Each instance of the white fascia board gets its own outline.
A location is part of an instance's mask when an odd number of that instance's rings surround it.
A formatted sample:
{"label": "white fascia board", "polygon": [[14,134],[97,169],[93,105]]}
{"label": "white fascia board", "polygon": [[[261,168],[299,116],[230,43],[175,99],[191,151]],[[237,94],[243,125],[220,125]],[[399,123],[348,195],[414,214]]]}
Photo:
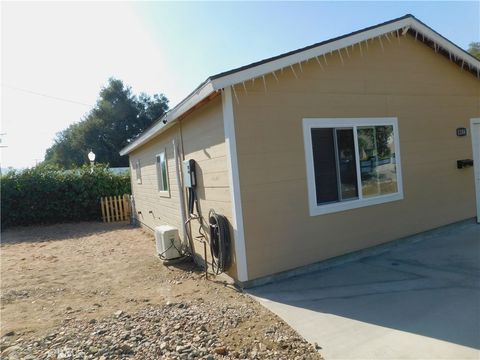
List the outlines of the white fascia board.
{"label": "white fascia board", "polygon": [[276,71],[289,66],[341,49],[366,40],[380,36],[387,33],[401,29],[411,24],[410,19],[406,18],[393,23],[388,24],[349,36],[309,49],[262,64],[213,80],[215,90],[229,86]]}
{"label": "white fascia board", "polygon": [[470,57],[455,45],[412,17],[398,20],[398,21],[355,34],[309,49],[246,69],[214,80],[213,85],[216,90],[237,84],[255,78],[259,77],[304,61],[348,47],[358,43],[402,29],[411,28],[427,37],[455,56],[478,69],[480,69],[480,61]]}
{"label": "white fascia board", "polygon": [[163,121],[164,117],[160,120],[152,127],[145,132],[138,138],[121,150],[120,153],[121,156],[126,155],[133,151],[135,149],[147,142],[152,138],[158,134],[164,131],[172,125],[172,123],[168,123],[164,124]]}
{"label": "white fascia board", "polygon": [[[412,17],[407,17],[394,22],[377,27],[348,36],[339,39],[325,44],[274,60],[269,61],[213,80],[208,80],[206,83],[171,110],[154,126],[148,130],[137,139],[120,151],[120,155],[125,155],[142,145],[155,136],[166,130],[176,119],[215,91],[252,79],[313,58],[339,50],[346,47],[402,29],[410,28],[428,38],[449,52],[457,58],[463,60],[467,65],[472,66],[477,69],[477,74],[480,70],[480,61],[470,56],[457,46],[446,39],[428,27]],[[166,120],[166,124],[162,123]]]}
{"label": "white fascia board", "polygon": [[176,119],[206,98],[214,92],[213,84],[208,80],[204,85],[191,94],[163,116],[156,124],[146,131],[139,137],[120,151],[120,155],[126,155],[147,142],[154,137],[168,129],[174,124]]}
{"label": "white fascia board", "polygon": [[412,18],[408,19],[410,23],[410,27],[419,33],[423,35],[442,47],[453,55],[469,64],[475,68],[480,70],[480,60],[475,59],[473,56],[466,55],[464,51],[454,44],[425,25],[415,19]]}

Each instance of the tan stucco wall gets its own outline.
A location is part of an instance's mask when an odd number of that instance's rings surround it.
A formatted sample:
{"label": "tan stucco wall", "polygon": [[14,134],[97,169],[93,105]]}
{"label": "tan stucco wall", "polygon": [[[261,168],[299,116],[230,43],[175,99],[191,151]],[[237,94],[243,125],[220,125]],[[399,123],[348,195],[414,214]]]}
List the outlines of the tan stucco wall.
{"label": "tan stucco wall", "polygon": [[[480,81],[411,37],[407,36],[400,39],[383,40],[383,51],[378,40],[370,41],[368,48],[363,44],[363,57],[357,47],[342,52],[344,65],[337,53],[327,56],[328,66],[323,62],[324,72],[315,59],[295,66],[296,78],[290,69],[276,72],[279,82],[271,75],[266,76],[266,93],[262,79],[246,82],[247,94],[241,85],[234,88],[239,101],[234,100],[234,111],[249,280],[336,256],[471,217],[475,214],[473,168],[457,170],[456,159],[472,158],[471,137],[457,137],[454,130],[458,127],[469,127],[469,119],[480,116]],[[306,170],[302,126],[302,119],[308,117],[398,117],[403,178],[404,200],[335,213],[310,217],[308,208]]]}
{"label": "tan stucco wall", "polygon": [[[150,227],[166,224],[182,228],[181,220],[180,203],[173,150],[172,139],[176,138],[185,159],[192,159],[196,160],[197,180],[197,193],[202,214],[207,222],[208,212],[211,207],[218,213],[224,215],[232,222],[232,210],[229,183],[221,97],[218,96],[183,119],[173,127],[130,154],[131,165],[140,157],[142,169],[142,184],[137,184],[135,180],[135,171],[131,168],[132,180],[132,190],[135,200],[136,209],[143,212],[139,219]],[[160,197],[157,188],[157,175],[155,161],[155,155],[166,147],[168,164],[171,198]],[[203,257],[203,247],[198,241],[194,241],[196,255]],[[191,228],[194,237],[198,236],[199,223],[193,220]],[[236,268],[234,264],[228,273],[235,277]],[[207,246],[208,259],[211,252]],[[151,209],[154,215],[148,214]]]}

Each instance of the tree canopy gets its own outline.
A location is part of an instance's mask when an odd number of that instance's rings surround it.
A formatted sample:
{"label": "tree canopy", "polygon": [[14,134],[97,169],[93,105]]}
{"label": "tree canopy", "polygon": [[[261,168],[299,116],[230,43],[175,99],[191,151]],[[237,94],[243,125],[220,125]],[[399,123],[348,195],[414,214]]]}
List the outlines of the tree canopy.
{"label": "tree canopy", "polygon": [[473,42],[469,44],[468,52],[475,57],[479,59],[480,59],[480,42]]}
{"label": "tree canopy", "polygon": [[131,88],[118,79],[111,78],[106,86],[101,89],[97,102],[93,109],[79,122],[71,125],[66,129],[57,134],[53,145],[46,151],[44,164],[55,165],[68,169],[74,166],[79,166],[89,161],[87,155],[91,149],[96,155],[95,162],[108,163],[112,167],[123,167],[128,166],[128,158],[119,156],[119,151],[127,145],[168,110],[168,99],[162,94],[156,94],[152,96],[142,93],[138,95],[133,94]]}

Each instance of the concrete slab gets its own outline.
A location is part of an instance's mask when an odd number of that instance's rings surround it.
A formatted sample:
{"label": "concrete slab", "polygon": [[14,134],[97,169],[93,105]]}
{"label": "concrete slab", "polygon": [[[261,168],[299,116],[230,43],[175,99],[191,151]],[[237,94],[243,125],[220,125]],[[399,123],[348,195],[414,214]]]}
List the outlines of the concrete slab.
{"label": "concrete slab", "polygon": [[251,289],[249,293],[288,323],[308,341],[317,343],[322,347],[321,354],[328,359],[480,359],[480,224],[464,223],[429,235],[415,237],[413,241],[398,243],[389,251],[323,270]]}

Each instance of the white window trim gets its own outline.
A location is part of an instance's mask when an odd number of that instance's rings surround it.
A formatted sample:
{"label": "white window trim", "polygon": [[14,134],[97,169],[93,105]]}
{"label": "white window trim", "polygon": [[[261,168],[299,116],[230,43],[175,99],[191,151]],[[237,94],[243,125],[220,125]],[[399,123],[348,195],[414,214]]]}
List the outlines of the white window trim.
{"label": "white window trim", "polygon": [[137,184],[142,184],[142,183],[141,164],[140,159],[136,159],[134,163],[135,175]]}
{"label": "white window trim", "polygon": [[[167,154],[166,149],[155,155],[155,162],[157,178],[157,186],[158,194],[162,197],[167,197],[169,198],[171,196],[170,191],[169,174],[168,167]],[[166,176],[167,182],[167,186],[168,190],[160,190],[159,187],[161,176],[162,176],[161,171],[162,171],[161,166],[158,165],[157,158],[161,157],[162,153],[165,159]]]}
{"label": "white window trim", "polygon": [[[308,196],[310,216],[314,216],[343,211],[373,205],[394,201],[402,200],[404,198],[400,151],[400,147],[398,121],[397,117],[387,117],[383,118],[303,118],[303,129],[307,177]],[[358,148],[358,143],[356,127],[363,126],[380,126],[383,125],[392,125],[394,130],[395,154],[398,191],[396,193],[377,196],[366,199],[360,197],[359,199],[320,205],[317,204],[313,152],[311,134],[311,130],[315,128],[322,128],[354,127],[354,135],[355,147]],[[360,174],[359,163],[357,160],[357,174]]]}

